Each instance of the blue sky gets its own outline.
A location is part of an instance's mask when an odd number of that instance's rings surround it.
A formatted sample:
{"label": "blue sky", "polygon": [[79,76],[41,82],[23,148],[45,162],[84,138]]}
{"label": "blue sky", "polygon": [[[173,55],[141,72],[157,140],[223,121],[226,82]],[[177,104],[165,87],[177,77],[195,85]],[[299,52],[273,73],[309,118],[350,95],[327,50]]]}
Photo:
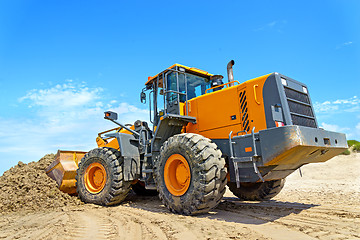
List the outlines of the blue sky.
{"label": "blue sky", "polygon": [[121,121],[125,123],[132,122],[138,118],[148,120],[147,107],[139,102],[139,94],[148,76],[154,75],[175,63],[195,67],[226,76],[226,64],[230,59],[235,59],[234,76],[240,82],[272,72],[279,72],[307,84],[315,107],[319,124],[326,129],[344,132],[352,139],[360,139],[360,93],[359,89],[360,63],[360,1],[251,1],[113,1],[28,1],[8,0],[0,3],[0,174],[19,161],[28,162],[37,160],[47,153],[55,153],[57,149],[80,150],[88,151],[96,146],[95,139],[98,132],[114,126],[103,119],[103,111],[111,109],[119,112]]}

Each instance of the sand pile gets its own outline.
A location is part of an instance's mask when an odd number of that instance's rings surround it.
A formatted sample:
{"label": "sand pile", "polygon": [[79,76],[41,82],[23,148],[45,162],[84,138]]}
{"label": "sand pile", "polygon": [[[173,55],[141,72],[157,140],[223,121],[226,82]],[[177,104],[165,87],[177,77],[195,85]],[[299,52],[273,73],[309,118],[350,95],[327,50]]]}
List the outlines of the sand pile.
{"label": "sand pile", "polygon": [[45,174],[45,169],[54,159],[54,154],[48,154],[38,161],[27,164],[20,162],[18,164],[7,171],[0,177],[0,213],[6,212],[30,210],[31,211],[37,211],[41,209],[48,209],[61,208],[67,206],[73,206],[82,204],[80,200],[75,196],[71,196],[60,191],[57,187],[56,183]]}

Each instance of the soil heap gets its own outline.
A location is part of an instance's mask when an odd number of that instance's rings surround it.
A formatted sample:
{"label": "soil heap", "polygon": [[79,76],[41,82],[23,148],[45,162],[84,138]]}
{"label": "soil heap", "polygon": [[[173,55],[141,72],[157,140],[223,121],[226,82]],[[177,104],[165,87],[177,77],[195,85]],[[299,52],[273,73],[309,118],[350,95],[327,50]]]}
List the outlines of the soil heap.
{"label": "soil heap", "polygon": [[0,178],[0,213],[8,212],[29,211],[37,211],[43,209],[49,209],[62,208],[68,206],[73,206],[82,204],[80,200],[75,196],[71,196],[59,190],[55,181],[48,177],[45,172],[46,167],[54,160],[54,154],[48,154],[36,162],[31,162],[27,164],[20,162],[15,166],[6,171]]}

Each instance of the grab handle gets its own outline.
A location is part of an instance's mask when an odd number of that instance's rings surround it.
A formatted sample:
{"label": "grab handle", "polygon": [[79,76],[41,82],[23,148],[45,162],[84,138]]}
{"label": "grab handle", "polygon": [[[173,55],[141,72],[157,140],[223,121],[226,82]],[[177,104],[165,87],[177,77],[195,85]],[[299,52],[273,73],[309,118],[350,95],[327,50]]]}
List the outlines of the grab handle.
{"label": "grab handle", "polygon": [[258,84],[256,84],[253,86],[254,92],[255,101],[259,106],[260,104],[261,103],[257,100],[256,87],[258,87]]}

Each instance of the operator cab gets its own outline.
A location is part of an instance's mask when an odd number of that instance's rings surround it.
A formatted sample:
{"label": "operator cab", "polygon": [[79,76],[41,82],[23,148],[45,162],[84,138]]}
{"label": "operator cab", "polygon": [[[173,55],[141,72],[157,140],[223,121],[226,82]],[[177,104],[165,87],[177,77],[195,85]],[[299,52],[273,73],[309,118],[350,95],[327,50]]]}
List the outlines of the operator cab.
{"label": "operator cab", "polygon": [[196,68],[192,68],[178,64],[174,64],[174,65],[160,73],[152,77],[149,77],[142,92],[141,97],[142,102],[145,102],[146,95],[145,95],[144,91],[150,91],[149,97],[150,111],[150,121],[156,126],[161,116],[168,114],[183,115],[188,115],[186,106],[189,100],[190,100],[205,94],[206,90],[213,87],[212,76],[220,76],[218,75],[213,75],[205,71]]}

